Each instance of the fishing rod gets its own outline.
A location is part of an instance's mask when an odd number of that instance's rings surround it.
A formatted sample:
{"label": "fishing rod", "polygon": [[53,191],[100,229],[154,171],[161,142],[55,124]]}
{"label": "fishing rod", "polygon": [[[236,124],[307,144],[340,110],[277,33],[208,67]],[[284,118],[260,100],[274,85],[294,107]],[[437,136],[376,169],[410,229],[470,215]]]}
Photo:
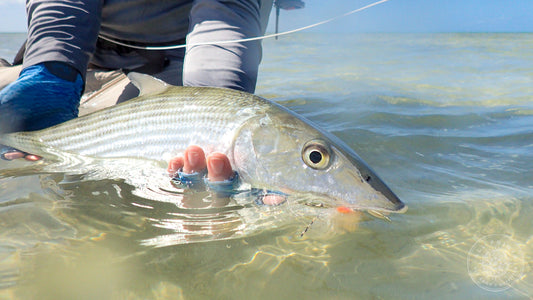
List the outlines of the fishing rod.
{"label": "fishing rod", "polygon": [[313,24],[298,28],[293,30],[256,37],[242,39],[232,40],[227,40],[195,43],[175,45],[165,46],[141,46],[124,43],[102,35],[99,35],[99,38],[115,44],[131,48],[143,50],[166,50],[179,49],[189,47],[204,45],[216,45],[234,43],[240,43],[244,42],[253,41],[282,36],[298,32],[319,26],[325,24],[332,22],[339,19],[362,11],[372,7],[390,1],[388,0],[380,0],[365,6],[348,12],[323,21],[318,22]]}

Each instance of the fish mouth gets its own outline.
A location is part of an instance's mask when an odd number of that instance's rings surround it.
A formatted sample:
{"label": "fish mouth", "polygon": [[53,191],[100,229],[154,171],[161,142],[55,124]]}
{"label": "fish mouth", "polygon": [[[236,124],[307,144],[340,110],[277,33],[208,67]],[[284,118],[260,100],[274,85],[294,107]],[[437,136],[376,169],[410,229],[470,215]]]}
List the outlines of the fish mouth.
{"label": "fish mouth", "polygon": [[393,192],[388,189],[389,193],[388,195],[382,195],[388,200],[385,206],[389,206],[387,207],[382,207],[371,210],[374,210],[392,213],[404,213],[407,211],[408,207],[405,203],[400,200]]}
{"label": "fish mouth", "polygon": [[[381,211],[391,213],[404,213],[408,210],[408,206],[404,203],[400,201],[394,204],[396,205],[393,208],[389,209],[377,209],[377,211]],[[371,210],[376,211],[376,209],[373,209]]]}
{"label": "fish mouth", "polygon": [[[287,191],[288,195],[298,197],[304,203],[309,206],[336,208],[348,208],[349,210],[367,212],[373,215],[384,215],[392,213],[405,213],[408,209],[407,205],[396,197],[397,202],[392,202],[389,198],[385,197],[379,193],[378,199],[373,199],[363,204],[358,204],[349,201],[344,197],[332,196],[327,194],[314,192],[302,193],[292,193]],[[359,203],[359,200],[354,201]]]}
{"label": "fish mouth", "polygon": [[[357,183],[360,180],[366,184],[368,184],[376,195],[371,200],[365,201],[365,205],[361,205],[361,207],[352,207],[353,209],[362,210],[370,210],[389,213],[403,213],[407,211],[407,206],[371,168],[367,165],[365,161],[361,158],[349,147],[342,141],[334,136],[333,138],[339,146],[334,148],[356,167],[358,174],[352,174],[350,179]],[[347,205],[348,207],[355,206],[353,203],[361,201],[352,199],[351,205]]]}
{"label": "fish mouth", "polygon": [[402,202],[401,201],[394,212],[397,213],[403,213],[407,212],[408,208],[408,206],[404,203]]}
{"label": "fish mouth", "polygon": [[337,206],[344,206],[353,210],[364,211],[371,211],[379,213],[405,213],[408,208],[406,204],[381,181],[379,181],[379,186],[372,185],[368,186],[361,191],[356,191],[355,193],[339,194],[333,196],[334,199]]}
{"label": "fish mouth", "polygon": [[408,210],[408,206],[404,203],[400,201],[395,203],[388,201],[381,201],[381,203],[374,203],[371,205],[356,205],[349,203],[342,205],[342,204],[338,206],[345,206],[354,210],[361,211],[375,212],[379,214],[384,213],[388,214],[389,213],[397,213],[401,214],[406,212]]}
{"label": "fish mouth", "polygon": [[[364,210],[371,210],[390,213],[402,213],[406,212],[408,208],[406,204],[383,182],[366,164],[361,170],[361,176],[369,186],[372,191],[371,194],[370,199],[361,201]],[[353,202],[358,202],[357,200]]]}

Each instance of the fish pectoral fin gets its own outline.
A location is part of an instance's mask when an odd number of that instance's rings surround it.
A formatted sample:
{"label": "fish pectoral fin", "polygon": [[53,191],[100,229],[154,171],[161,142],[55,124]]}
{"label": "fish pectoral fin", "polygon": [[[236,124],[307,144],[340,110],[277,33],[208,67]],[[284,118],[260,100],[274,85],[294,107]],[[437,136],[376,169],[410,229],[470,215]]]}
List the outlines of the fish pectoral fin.
{"label": "fish pectoral fin", "polygon": [[170,85],[163,81],[159,79],[149,75],[136,72],[131,72],[127,74],[127,75],[130,80],[140,91],[139,96],[155,95],[163,92],[168,89]]}

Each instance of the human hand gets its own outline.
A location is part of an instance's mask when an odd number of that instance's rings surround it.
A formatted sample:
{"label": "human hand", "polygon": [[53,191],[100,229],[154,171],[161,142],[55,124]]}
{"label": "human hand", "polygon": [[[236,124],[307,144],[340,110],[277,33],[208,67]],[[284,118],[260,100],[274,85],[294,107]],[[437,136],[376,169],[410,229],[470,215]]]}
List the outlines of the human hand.
{"label": "human hand", "polygon": [[[197,146],[189,146],[185,151],[184,156],[176,157],[170,160],[167,170],[170,176],[184,184],[188,183],[193,184],[201,183],[203,174],[207,171],[207,184],[212,191],[224,195],[230,194],[235,185],[238,178],[237,172],[233,171],[229,159],[225,154],[217,152],[210,154],[206,156],[203,150]],[[286,195],[273,192],[267,192],[258,199],[258,203],[266,205],[278,205],[286,201]]]}
{"label": "human hand", "polygon": [[0,145],[0,157],[1,159],[10,161],[16,159],[24,158],[28,161],[37,161],[41,159],[41,157],[39,156],[20,151],[11,147],[5,146]]}
{"label": "human hand", "polygon": [[[0,134],[19,131],[28,131],[37,130],[52,126],[76,117],[78,113],[78,107],[83,87],[83,81],[80,74],[73,68],[63,63],[57,62],[47,62],[25,68],[21,73],[18,79],[0,91]],[[23,158],[31,161],[40,160],[38,156],[22,152],[12,148],[0,145],[0,158],[8,160]]]}
{"label": "human hand", "polygon": [[28,67],[23,70],[17,80],[4,88],[0,93],[0,133],[37,130],[52,126],[77,117],[79,103],[83,87],[83,81],[80,74],[73,68],[65,64],[57,62],[49,62]]}

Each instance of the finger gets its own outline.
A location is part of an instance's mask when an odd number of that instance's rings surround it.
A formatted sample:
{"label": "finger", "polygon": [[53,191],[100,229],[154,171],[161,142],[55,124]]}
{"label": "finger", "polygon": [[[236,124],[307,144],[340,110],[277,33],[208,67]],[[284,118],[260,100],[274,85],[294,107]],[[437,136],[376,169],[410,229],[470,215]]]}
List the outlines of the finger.
{"label": "finger", "polygon": [[257,197],[255,201],[256,204],[261,205],[274,206],[282,204],[286,202],[288,197],[288,195],[282,192],[278,191],[260,190],[255,190]]}
{"label": "finger", "polygon": [[208,156],[206,160],[207,164],[208,172],[208,180],[212,182],[222,181],[229,180],[234,174],[230,163],[228,158],[225,154],[216,152],[218,153],[213,153]]}
{"label": "finger", "polygon": [[184,155],[184,159],[183,172],[186,173],[192,173],[199,172],[203,171],[206,167],[205,154],[202,148],[195,146],[189,146],[185,151]]}
{"label": "finger", "polygon": [[8,152],[3,154],[3,158],[6,160],[12,160],[22,158],[24,158],[26,155],[27,154],[19,151],[14,151],[12,152]]}
{"label": "finger", "polygon": [[175,176],[176,172],[184,166],[184,158],[182,157],[175,157],[170,160],[169,163],[167,170],[170,176]]}
{"label": "finger", "polygon": [[273,206],[278,205],[286,201],[287,198],[286,195],[274,194],[267,194],[262,198],[263,204]]}
{"label": "finger", "polygon": [[23,157],[28,161],[37,161],[41,159],[41,157],[36,155],[30,154],[28,154]]}
{"label": "finger", "polygon": [[13,148],[12,147],[0,145],[0,158],[9,161],[17,159],[24,158],[29,161],[37,161],[41,159],[42,159],[42,157],[24,152]]}

